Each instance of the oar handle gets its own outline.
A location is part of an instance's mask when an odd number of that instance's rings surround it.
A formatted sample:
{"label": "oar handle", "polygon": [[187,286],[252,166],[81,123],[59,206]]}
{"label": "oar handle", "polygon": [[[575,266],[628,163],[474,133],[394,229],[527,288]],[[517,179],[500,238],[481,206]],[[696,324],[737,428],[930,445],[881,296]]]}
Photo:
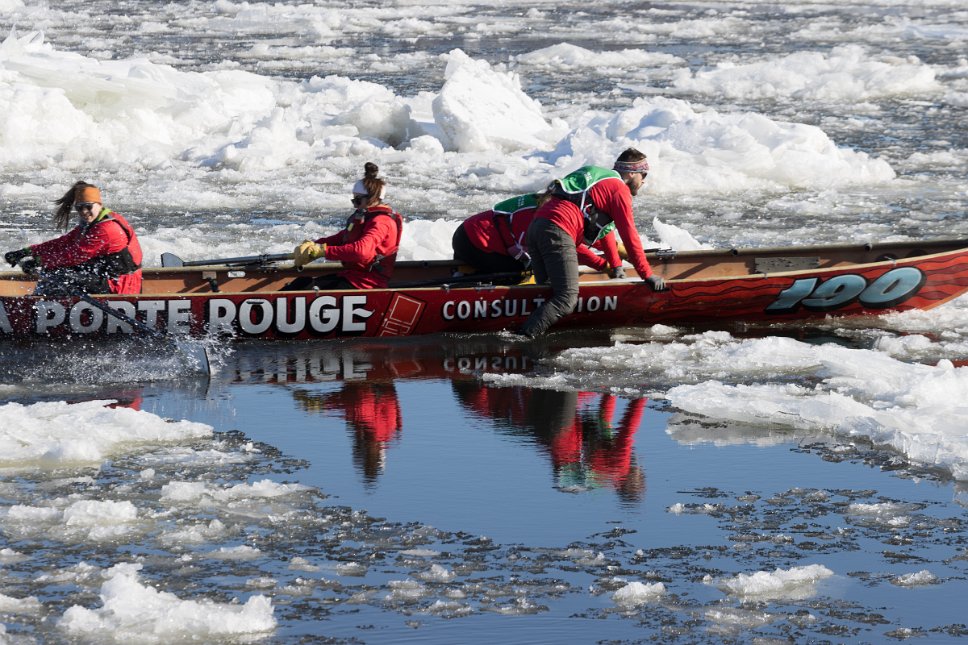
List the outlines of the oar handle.
{"label": "oar handle", "polygon": [[163,253],[161,258],[162,262],[162,267],[183,267],[221,265],[261,265],[273,262],[292,260],[294,256],[290,253],[280,254],[261,254],[261,255],[214,259],[185,261],[176,255],[171,253]]}

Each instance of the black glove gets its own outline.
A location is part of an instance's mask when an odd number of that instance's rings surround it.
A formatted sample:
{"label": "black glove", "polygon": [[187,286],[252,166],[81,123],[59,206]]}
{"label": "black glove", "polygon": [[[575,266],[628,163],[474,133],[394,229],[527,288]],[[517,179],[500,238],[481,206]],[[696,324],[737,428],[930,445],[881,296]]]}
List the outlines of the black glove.
{"label": "black glove", "polygon": [[5,261],[12,267],[17,265],[19,261],[33,254],[32,251],[28,248],[21,249],[7,252],[4,256]]}
{"label": "black glove", "polygon": [[644,280],[652,287],[654,291],[662,291],[667,290],[667,286],[663,278],[654,274]]}
{"label": "black glove", "polygon": [[517,260],[523,265],[525,269],[529,269],[532,261],[530,255],[522,246],[515,244],[507,249],[510,256]]}
{"label": "black glove", "polygon": [[38,269],[39,266],[37,260],[33,258],[28,259],[24,260],[20,263],[20,267],[26,274],[35,275],[39,272]]}
{"label": "black glove", "polygon": [[608,274],[611,279],[625,279],[625,272],[623,266],[619,266],[608,269]]}

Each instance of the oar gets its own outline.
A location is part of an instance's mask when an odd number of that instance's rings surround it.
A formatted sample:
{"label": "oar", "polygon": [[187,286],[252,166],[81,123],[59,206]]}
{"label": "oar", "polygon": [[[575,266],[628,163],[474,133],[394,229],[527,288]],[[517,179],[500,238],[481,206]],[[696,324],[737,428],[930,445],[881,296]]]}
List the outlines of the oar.
{"label": "oar", "polygon": [[264,254],[253,256],[200,260],[185,261],[175,254],[166,252],[161,254],[161,259],[162,267],[200,266],[219,265],[262,265],[274,262],[284,261],[293,259],[292,253],[284,254]]}
{"label": "oar", "polygon": [[112,316],[127,324],[140,333],[165,342],[169,342],[182,353],[194,357],[207,374],[212,375],[212,366],[206,348],[201,345],[191,347],[152,327],[139,320],[124,313],[98,300],[83,292],[75,291],[73,295],[108,315]]}

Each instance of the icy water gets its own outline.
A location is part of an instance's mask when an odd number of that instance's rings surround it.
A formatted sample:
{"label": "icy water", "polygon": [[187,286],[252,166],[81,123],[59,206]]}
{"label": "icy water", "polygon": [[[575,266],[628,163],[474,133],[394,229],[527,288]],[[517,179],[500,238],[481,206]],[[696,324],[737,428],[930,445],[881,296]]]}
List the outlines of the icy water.
{"label": "icy water", "polygon": [[[657,642],[962,642],[966,635],[968,429],[968,302],[964,298],[928,312],[794,328],[706,330],[651,326],[520,343],[501,335],[388,343],[215,344],[216,373],[206,378],[184,354],[139,343],[0,344],[0,642]],[[653,169],[634,206],[645,246],[776,246],[968,236],[968,13],[960,0],[845,2],[363,2],[0,2],[0,251],[52,238],[51,203],[76,179],[92,180],[137,229],[150,267],[167,251],[189,259],[287,252],[300,240],[332,233],[347,215],[349,189],[369,160],[389,179],[388,201],[406,217],[401,259],[449,258],[451,234],[463,218],[588,163],[607,165],[628,145],[647,152]]]}
{"label": "icy water", "polygon": [[[868,443],[782,429],[684,419],[661,400],[546,384],[564,373],[548,363],[564,351],[607,349],[615,337],[560,334],[538,344],[483,338],[440,338],[437,342],[240,344],[221,363],[215,378],[184,376],[176,383],[165,372],[184,368],[158,360],[147,381],[105,386],[79,371],[68,388],[28,376],[12,392],[2,409],[5,443],[14,424],[34,434],[27,446],[46,430],[57,440],[36,460],[15,454],[3,463],[3,604],[9,642],[236,640],[241,633],[220,634],[218,617],[265,643],[328,639],[338,642],[483,642],[716,641],[753,638],[874,642],[918,636],[940,642],[965,636],[962,605],[968,556],[966,515],[948,478]],[[117,434],[92,457],[96,439],[71,437],[58,428],[66,422],[93,434],[113,425]],[[487,374],[546,381],[543,387],[487,384]],[[251,598],[271,598],[273,628],[246,603]],[[97,363],[103,348],[78,348],[70,360]],[[823,329],[793,342],[809,345],[831,339]],[[144,435],[157,423],[174,426],[153,440]],[[65,367],[54,357],[27,372]],[[119,563],[137,563],[141,571],[118,568]]]}

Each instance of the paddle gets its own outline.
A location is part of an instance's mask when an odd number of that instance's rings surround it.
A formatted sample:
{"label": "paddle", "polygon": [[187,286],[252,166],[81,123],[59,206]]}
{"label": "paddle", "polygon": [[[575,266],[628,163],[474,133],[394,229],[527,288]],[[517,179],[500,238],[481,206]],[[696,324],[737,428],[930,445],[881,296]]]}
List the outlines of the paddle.
{"label": "paddle", "polygon": [[185,261],[175,254],[166,252],[161,254],[161,261],[162,267],[171,267],[221,265],[262,265],[282,261],[292,260],[294,256],[290,253],[286,254],[264,254],[253,256],[247,256],[228,258]]}
{"label": "paddle", "polygon": [[105,313],[129,325],[138,332],[149,337],[169,343],[180,352],[194,359],[207,374],[211,375],[213,371],[206,347],[196,343],[190,346],[186,343],[178,340],[104,303],[81,291],[75,291],[72,295]]}

